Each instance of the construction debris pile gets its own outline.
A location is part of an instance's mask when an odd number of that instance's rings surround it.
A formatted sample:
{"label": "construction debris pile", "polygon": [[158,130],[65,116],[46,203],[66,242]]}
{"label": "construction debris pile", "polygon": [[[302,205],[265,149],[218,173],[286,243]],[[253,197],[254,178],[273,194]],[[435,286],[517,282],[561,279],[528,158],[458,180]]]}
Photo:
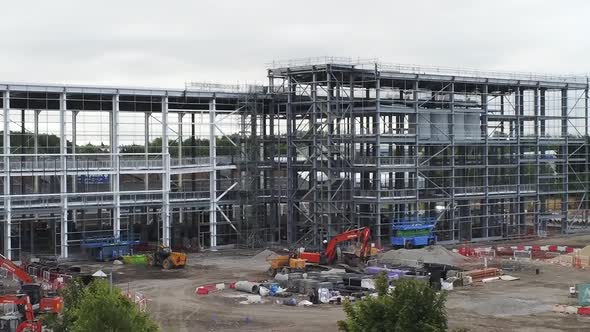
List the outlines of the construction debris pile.
{"label": "construction debris pile", "polygon": [[[267,303],[268,302],[293,306],[308,306],[318,304],[341,304],[345,300],[353,301],[368,296],[372,296],[375,291],[375,278],[383,272],[388,278],[390,286],[394,287],[399,280],[411,278],[427,283],[437,289],[452,290],[456,287],[466,286],[478,281],[517,280],[509,276],[501,276],[502,272],[499,268],[467,269],[463,267],[474,264],[474,260],[439,246],[432,246],[424,249],[403,250],[392,250],[384,253],[371,262],[373,264],[359,268],[338,268],[319,265],[306,265],[299,268],[285,269],[266,280],[252,281],[241,280],[230,283],[227,288],[225,283],[204,285],[197,288],[194,293],[201,295],[232,289],[238,292],[227,293],[222,296],[239,298],[241,304]],[[269,250],[265,250],[251,258],[252,262],[272,262],[281,256]]]}

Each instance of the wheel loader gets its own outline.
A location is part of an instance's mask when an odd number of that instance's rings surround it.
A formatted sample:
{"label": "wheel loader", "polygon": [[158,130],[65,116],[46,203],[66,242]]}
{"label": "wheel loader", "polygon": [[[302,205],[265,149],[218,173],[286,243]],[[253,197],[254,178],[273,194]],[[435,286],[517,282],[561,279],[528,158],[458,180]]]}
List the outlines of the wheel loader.
{"label": "wheel loader", "polygon": [[151,266],[160,266],[165,269],[180,268],[184,268],[186,264],[187,259],[187,255],[185,253],[177,252],[172,251],[169,247],[159,246],[157,250],[148,256],[148,264]]}

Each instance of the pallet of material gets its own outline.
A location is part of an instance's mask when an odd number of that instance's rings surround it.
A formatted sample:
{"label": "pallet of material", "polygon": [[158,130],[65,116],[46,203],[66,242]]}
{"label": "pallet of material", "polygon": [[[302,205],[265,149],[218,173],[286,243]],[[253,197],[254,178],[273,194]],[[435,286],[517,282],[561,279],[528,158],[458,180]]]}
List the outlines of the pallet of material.
{"label": "pallet of material", "polygon": [[473,281],[477,281],[481,280],[485,278],[495,277],[499,275],[501,270],[497,268],[483,268],[485,269],[481,269],[466,271],[461,273],[462,277],[469,276],[471,277]]}

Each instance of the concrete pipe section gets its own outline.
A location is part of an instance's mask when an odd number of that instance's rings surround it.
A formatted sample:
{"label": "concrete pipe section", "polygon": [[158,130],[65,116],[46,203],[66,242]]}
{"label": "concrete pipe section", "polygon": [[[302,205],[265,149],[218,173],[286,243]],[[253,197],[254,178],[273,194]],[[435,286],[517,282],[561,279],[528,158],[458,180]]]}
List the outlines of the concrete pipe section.
{"label": "concrete pipe section", "polygon": [[247,292],[253,294],[258,294],[259,292],[259,285],[260,284],[247,281],[239,281],[235,283],[235,289],[240,291]]}

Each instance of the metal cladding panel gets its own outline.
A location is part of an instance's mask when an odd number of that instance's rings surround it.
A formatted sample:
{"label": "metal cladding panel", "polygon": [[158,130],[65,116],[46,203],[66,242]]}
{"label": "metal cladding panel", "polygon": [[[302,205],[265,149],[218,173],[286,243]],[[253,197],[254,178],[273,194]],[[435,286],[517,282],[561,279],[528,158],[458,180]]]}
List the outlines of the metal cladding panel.
{"label": "metal cladding panel", "polygon": [[417,116],[418,122],[419,138],[423,140],[427,140],[431,139],[431,118],[430,113],[421,113]]}
{"label": "metal cladding panel", "polygon": [[449,125],[448,121],[449,113],[431,113],[431,140],[449,140]]}
{"label": "metal cladding panel", "polygon": [[481,138],[480,115],[477,113],[473,114],[469,113],[471,114],[465,114],[464,117],[465,129],[465,133],[466,137],[470,139],[474,139]]}
{"label": "metal cladding panel", "polygon": [[461,140],[465,139],[466,135],[465,134],[465,118],[464,114],[460,113],[456,113],[454,114],[453,125],[453,133],[455,137],[455,139]]}

